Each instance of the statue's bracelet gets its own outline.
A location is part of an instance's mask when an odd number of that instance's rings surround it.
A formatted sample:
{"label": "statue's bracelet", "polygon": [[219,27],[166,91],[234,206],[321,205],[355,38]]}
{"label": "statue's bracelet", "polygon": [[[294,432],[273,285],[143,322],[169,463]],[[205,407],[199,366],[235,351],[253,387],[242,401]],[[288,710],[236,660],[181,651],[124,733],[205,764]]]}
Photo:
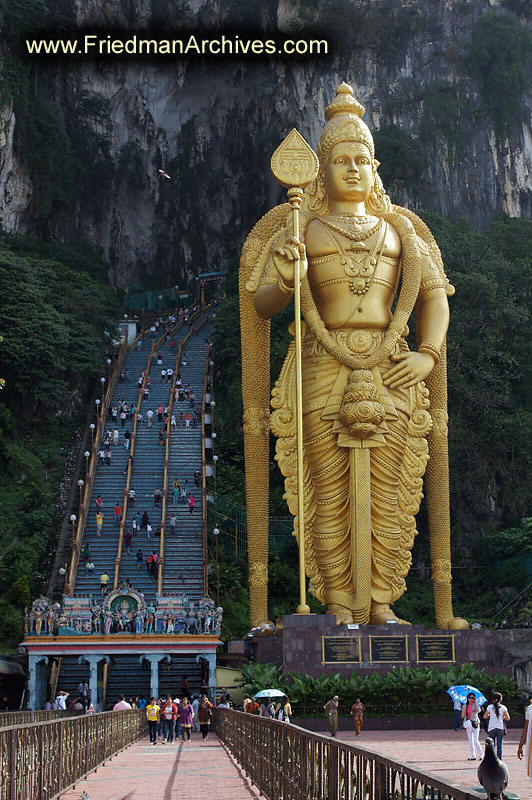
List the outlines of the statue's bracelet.
{"label": "statue's bracelet", "polygon": [[295,291],[294,287],[290,287],[286,285],[281,276],[279,275],[277,283],[282,292],[286,294],[293,294]]}
{"label": "statue's bracelet", "polygon": [[418,352],[423,352],[431,355],[434,359],[437,364],[440,359],[440,350],[429,342],[423,342],[418,348]]}

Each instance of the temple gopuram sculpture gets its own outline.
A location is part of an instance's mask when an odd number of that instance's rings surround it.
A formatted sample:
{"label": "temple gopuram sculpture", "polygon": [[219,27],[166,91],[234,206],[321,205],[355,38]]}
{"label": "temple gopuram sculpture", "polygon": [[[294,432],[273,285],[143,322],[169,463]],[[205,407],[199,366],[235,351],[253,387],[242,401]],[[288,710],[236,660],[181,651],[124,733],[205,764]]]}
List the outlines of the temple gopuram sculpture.
{"label": "temple gopuram sculpture", "polygon": [[143,595],[124,582],[107,594],[104,598],[90,596],[74,597],[63,596],[63,604],[53,603],[41,595],[32,603],[31,610],[25,609],[25,634],[29,636],[86,634],[109,635],[134,633],[139,635],[164,633],[168,635],[187,634],[201,634],[220,635],[223,612],[221,607],[216,608],[213,598],[204,597],[199,600],[197,612],[194,604],[185,593],[160,596],[154,601],[147,603]]}
{"label": "temple gopuram sculpture", "polygon": [[[364,111],[347,84],[341,84],[325,113],[326,121],[315,155],[297,131],[292,131],[271,159],[273,172],[288,192],[289,202],[273,208],[256,224],[244,244],[240,268],[240,293],[251,625],[265,631],[273,625],[268,621],[267,600],[269,431],[276,435],[276,460],[285,479],[285,499],[295,519],[294,529],[310,590],[339,623],[379,624],[402,623],[391,607],[405,592],[425,474],[437,627],[445,629],[468,628],[468,622],[452,614],[447,427],[446,333],[449,319],[448,296],[455,293],[444,272],[440,250],[425,223],[410,210],[391,204],[379,176],[372,135],[362,119]],[[269,350],[271,318],[285,308],[294,297],[296,313],[292,340],[270,402]],[[416,348],[407,342],[409,323],[415,312]],[[304,586],[298,613],[307,613]]]}

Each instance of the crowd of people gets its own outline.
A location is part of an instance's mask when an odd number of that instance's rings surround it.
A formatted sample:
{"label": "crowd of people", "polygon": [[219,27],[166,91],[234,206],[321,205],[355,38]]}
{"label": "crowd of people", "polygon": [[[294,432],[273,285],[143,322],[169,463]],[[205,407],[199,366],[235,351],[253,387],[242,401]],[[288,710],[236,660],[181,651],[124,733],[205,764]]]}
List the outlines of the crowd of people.
{"label": "crowd of people", "polygon": [[196,696],[190,701],[186,695],[181,699],[167,695],[165,699],[152,697],[146,708],[146,715],[149,727],[150,743],[156,745],[159,736],[161,744],[171,743],[181,738],[181,742],[190,741],[192,729],[200,731],[203,740],[207,739],[212,719],[212,711],[214,706],[205,693],[200,697]]}
{"label": "crowd of people", "polygon": [[267,718],[277,719],[289,723],[292,716],[292,709],[288,697],[284,695],[274,699],[269,697],[257,698],[258,697],[250,698],[247,694],[243,701],[243,711],[252,714]]}

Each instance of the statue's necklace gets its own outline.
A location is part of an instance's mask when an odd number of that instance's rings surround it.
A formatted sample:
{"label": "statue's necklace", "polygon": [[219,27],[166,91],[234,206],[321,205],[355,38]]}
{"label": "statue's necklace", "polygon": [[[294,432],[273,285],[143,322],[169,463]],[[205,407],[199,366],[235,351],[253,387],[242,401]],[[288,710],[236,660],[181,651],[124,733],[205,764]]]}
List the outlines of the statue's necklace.
{"label": "statue's necklace", "polygon": [[378,219],[376,224],[365,231],[356,224],[366,222],[372,222],[371,217],[345,217],[341,215],[335,215],[333,219],[341,220],[343,224],[335,224],[328,218],[322,217],[321,220],[328,228],[354,241],[361,242],[369,238],[379,230],[383,223],[383,219]]}
{"label": "statue's necklace", "polygon": [[[345,274],[350,278],[349,285],[351,291],[361,298],[356,308],[359,309],[360,303],[363,297],[368,292],[383,252],[386,236],[387,224],[381,235],[376,236],[371,247],[368,251],[363,243],[363,239],[367,239],[372,234],[376,234],[382,226],[383,220],[379,219],[376,225],[371,228],[363,237],[355,237],[354,233],[349,233],[339,226],[333,225],[323,218],[321,220],[331,231],[331,235],[338,247],[340,254],[340,261],[344,269]],[[356,245],[350,246],[347,251],[332,232],[334,230],[347,238],[354,240],[361,248],[356,250]]]}

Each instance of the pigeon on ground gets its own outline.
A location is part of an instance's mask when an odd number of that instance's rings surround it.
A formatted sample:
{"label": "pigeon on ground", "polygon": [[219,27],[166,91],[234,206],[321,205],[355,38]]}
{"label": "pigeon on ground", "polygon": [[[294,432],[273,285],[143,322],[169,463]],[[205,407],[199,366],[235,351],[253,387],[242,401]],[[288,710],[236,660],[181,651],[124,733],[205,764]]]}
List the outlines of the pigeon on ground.
{"label": "pigeon on ground", "polygon": [[479,781],[485,790],[490,800],[498,800],[503,797],[503,792],[508,783],[508,770],[506,764],[497,757],[494,747],[494,742],[491,738],[487,738],[485,742],[485,754],[477,772]]}

